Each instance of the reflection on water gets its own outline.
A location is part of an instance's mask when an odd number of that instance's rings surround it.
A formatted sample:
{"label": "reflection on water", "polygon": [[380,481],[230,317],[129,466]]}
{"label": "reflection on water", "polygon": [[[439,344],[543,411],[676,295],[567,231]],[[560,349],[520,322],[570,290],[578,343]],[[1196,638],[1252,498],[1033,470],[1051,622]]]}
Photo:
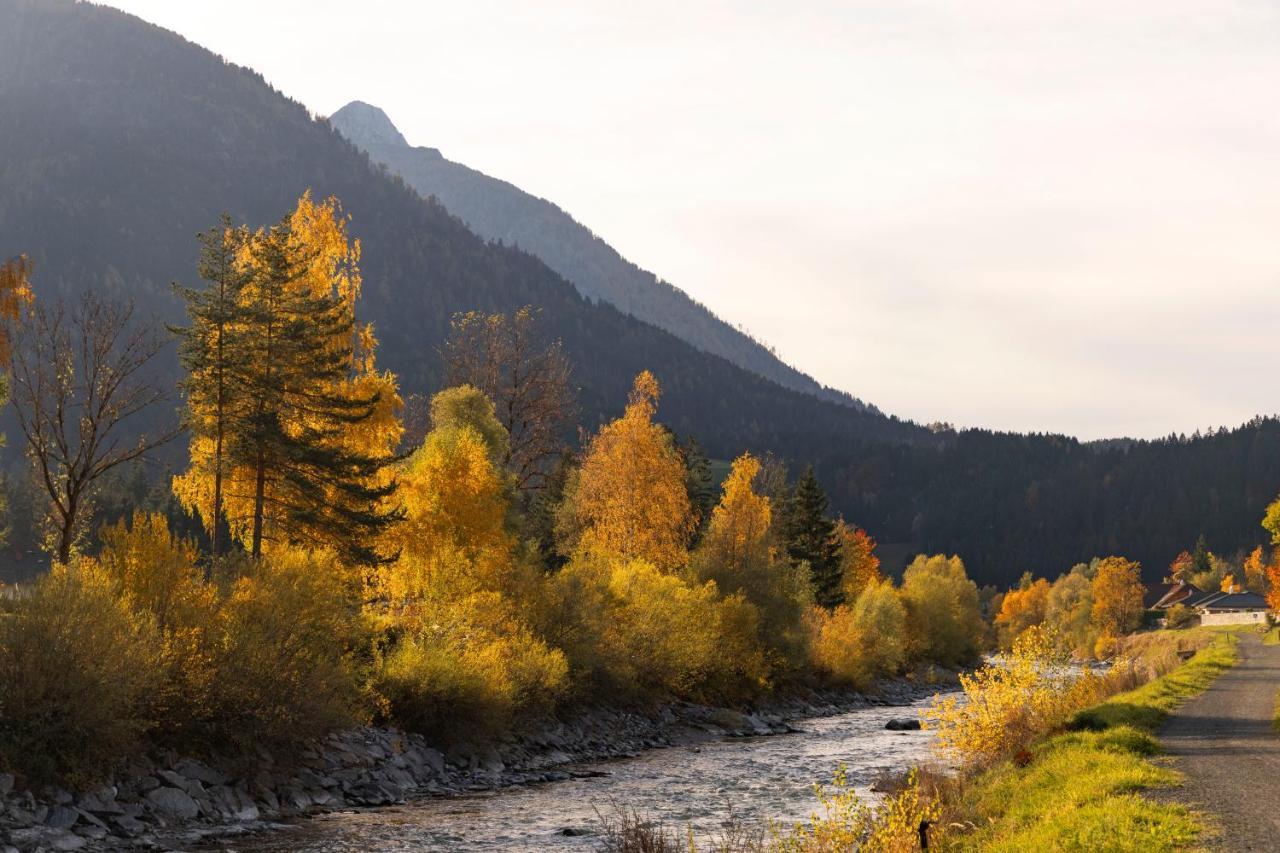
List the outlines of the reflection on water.
{"label": "reflection on water", "polygon": [[330,853],[341,851],[587,851],[598,846],[599,814],[612,815],[622,804],[646,817],[677,826],[691,825],[700,837],[717,835],[730,816],[747,823],[802,821],[816,806],[812,783],[829,780],[840,763],[847,765],[849,782],[864,791],[883,772],[900,770],[926,758],[931,736],[925,732],[888,732],[883,727],[890,717],[913,716],[927,701],[909,707],[864,709],[837,716],[800,722],[803,733],[760,738],[727,739],[692,748],[655,749],[635,758],[581,766],[610,774],[604,777],[584,778],[460,797],[428,799],[396,807],[328,815],[308,820],[287,831],[226,841],[224,849],[243,851],[308,851]]}

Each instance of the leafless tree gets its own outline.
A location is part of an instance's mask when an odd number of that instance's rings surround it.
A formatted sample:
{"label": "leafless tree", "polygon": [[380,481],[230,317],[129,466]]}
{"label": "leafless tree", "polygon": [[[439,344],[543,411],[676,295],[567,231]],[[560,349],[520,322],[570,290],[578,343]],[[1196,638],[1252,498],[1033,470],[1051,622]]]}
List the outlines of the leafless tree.
{"label": "leafless tree", "polygon": [[547,341],[539,332],[536,310],[526,306],[509,315],[471,312],[455,316],[445,354],[448,385],[470,384],[485,392],[495,404],[497,417],[509,431],[510,449],[504,461],[522,491],[544,488],[551,468],[565,447],[564,435],[575,412],[575,399],[570,383],[570,367],[558,341]]}
{"label": "leafless tree", "polygon": [[37,482],[47,496],[48,548],[59,562],[67,563],[91,516],[94,492],[101,476],[175,438],[180,429],[176,424],[138,433],[134,428],[138,416],[168,398],[152,374],[153,361],[167,343],[155,326],[135,322],[133,304],[108,302],[89,292],[72,304],[37,305],[18,325],[12,359],[13,401]]}

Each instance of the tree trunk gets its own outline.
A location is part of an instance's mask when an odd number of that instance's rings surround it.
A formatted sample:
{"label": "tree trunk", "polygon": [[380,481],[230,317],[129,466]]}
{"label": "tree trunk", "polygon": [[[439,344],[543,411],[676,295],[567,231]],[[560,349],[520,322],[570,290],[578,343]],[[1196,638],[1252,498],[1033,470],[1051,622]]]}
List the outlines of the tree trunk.
{"label": "tree trunk", "polygon": [[256,467],[256,477],[251,556],[256,559],[261,557],[261,552],[264,516],[265,486],[265,461],[263,453],[259,450]]}

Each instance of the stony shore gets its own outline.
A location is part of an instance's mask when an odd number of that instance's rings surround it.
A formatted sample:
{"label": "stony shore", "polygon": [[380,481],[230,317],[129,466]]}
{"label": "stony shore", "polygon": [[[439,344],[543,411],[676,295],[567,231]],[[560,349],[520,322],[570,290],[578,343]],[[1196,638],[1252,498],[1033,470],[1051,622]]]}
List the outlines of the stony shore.
{"label": "stony shore", "polygon": [[281,821],[316,812],[387,805],[422,796],[443,796],[516,785],[558,781],[585,774],[572,765],[633,755],[642,751],[733,736],[759,736],[794,732],[791,722],[879,705],[905,705],[951,687],[951,679],[926,686],[899,680],[882,682],[869,694],[843,690],[806,691],[740,711],[678,702],[645,713],[605,708],[580,709],[568,722],[554,720],[521,735],[509,735],[482,746],[438,750],[422,736],[385,728],[357,728],[335,733],[284,762],[262,750],[247,772],[241,757],[238,770],[177,755],[157,755],[133,760],[109,785],[79,794],[59,790],[15,791],[13,778],[0,773],[0,853],[83,850],[180,850],[210,838],[264,830]]}

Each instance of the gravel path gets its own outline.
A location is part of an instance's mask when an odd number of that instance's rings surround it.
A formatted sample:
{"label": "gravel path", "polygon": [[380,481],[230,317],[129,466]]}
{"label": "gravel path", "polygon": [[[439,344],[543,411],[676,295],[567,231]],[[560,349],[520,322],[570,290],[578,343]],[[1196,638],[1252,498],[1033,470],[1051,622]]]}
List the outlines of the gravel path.
{"label": "gravel path", "polygon": [[1186,786],[1169,793],[1169,798],[1211,815],[1219,823],[1221,835],[1207,841],[1215,849],[1234,851],[1274,851],[1280,849],[1280,737],[1271,726],[1280,682],[1280,645],[1263,646],[1257,633],[1241,634],[1239,664],[1221,675],[1206,692],[1191,700],[1171,715],[1158,736],[1170,755],[1175,758],[1174,766],[1186,774]]}

